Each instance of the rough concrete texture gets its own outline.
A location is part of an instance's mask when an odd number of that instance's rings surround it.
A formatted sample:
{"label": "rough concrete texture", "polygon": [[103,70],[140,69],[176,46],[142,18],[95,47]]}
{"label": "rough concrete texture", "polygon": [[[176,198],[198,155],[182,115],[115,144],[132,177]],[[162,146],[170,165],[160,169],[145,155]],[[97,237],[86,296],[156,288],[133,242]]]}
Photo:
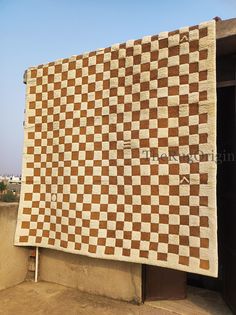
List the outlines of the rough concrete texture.
{"label": "rough concrete texture", "polygon": [[59,251],[40,248],[39,271],[40,279],[46,281],[64,285],[71,288],[75,288],[81,291],[89,293],[108,297],[119,300],[141,302],[141,265],[124,262],[108,260],[96,259],[84,256],[71,254]]}
{"label": "rough concrete texture", "polygon": [[47,314],[54,315],[59,315],[63,314],[70,315],[92,315],[96,314],[101,315],[175,315],[176,313],[169,311],[154,308],[144,305],[136,305],[125,302],[117,301],[103,297],[95,296],[80,292],[80,291],[55,284],[43,282],[36,283],[26,282],[15,287],[0,292],[0,315],[43,315]]}
{"label": "rough concrete texture", "polygon": [[21,247],[17,247],[13,245],[15,232],[17,215],[18,207],[18,203],[5,203],[1,202],[0,205],[0,290],[13,286],[25,280],[27,269],[29,249]]}
{"label": "rough concrete texture", "polygon": [[227,306],[221,297],[220,293],[213,291],[195,287],[188,286],[187,293],[187,299],[183,300],[175,300],[169,301],[171,300],[156,301],[146,302],[146,304],[152,307],[156,307],[158,309],[166,309],[164,310],[175,312],[182,315],[211,315],[209,314],[216,315],[234,315]]}

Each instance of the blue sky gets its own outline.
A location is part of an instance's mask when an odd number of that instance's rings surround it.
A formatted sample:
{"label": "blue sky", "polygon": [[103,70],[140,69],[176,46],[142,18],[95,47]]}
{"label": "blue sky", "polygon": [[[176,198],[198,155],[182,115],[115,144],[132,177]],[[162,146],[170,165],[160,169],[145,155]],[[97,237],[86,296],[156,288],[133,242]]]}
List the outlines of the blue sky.
{"label": "blue sky", "polygon": [[169,31],[184,26],[193,25],[219,16],[223,19],[231,18],[236,16],[236,0],[200,0],[196,1],[184,0],[88,0],[17,0],[0,0],[0,37],[1,41],[0,58],[0,167],[0,174],[20,174],[23,142],[23,115],[25,104],[25,87],[22,80],[24,70],[31,66],[40,64],[60,58],[67,57],[87,51],[132,39],[140,38],[145,35],[157,34],[161,31]]}

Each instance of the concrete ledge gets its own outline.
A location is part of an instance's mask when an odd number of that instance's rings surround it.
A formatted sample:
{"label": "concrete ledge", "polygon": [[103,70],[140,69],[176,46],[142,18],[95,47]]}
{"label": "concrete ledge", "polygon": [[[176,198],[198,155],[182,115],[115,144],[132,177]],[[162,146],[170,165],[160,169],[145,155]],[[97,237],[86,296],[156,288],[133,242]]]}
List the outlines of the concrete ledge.
{"label": "concrete ledge", "polygon": [[27,273],[29,249],[21,247],[17,247],[13,245],[17,216],[18,207],[18,203],[6,203],[0,202],[0,290],[13,286],[20,283],[24,281]]}
{"label": "concrete ledge", "polygon": [[71,288],[75,288],[87,293],[99,295],[125,301],[134,301],[140,304],[141,300],[141,265],[139,264],[108,260],[97,259],[79,255],[71,254],[54,250],[40,248],[40,257],[39,270],[40,280],[51,282],[63,285]]}
{"label": "concrete ledge", "polygon": [[219,39],[225,38],[228,37],[235,35],[236,35],[236,18],[231,18],[233,19],[222,20],[217,22],[216,25],[216,38]]}

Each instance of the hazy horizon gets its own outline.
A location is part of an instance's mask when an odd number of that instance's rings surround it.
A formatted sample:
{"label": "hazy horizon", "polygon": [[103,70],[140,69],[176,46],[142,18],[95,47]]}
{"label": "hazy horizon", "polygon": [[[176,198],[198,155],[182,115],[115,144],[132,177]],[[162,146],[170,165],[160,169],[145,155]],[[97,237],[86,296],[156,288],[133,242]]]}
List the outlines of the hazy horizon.
{"label": "hazy horizon", "polygon": [[201,0],[197,2],[181,1],[154,1],[124,0],[114,1],[102,0],[98,1],[92,0],[83,1],[67,0],[36,1],[24,0],[20,1],[14,0],[0,0],[0,28],[2,43],[2,48],[0,53],[1,73],[0,82],[1,96],[0,127],[0,146],[1,150],[0,165],[0,175],[7,174],[13,175],[21,174],[21,166],[23,142],[23,127],[25,100],[25,86],[23,82],[23,73],[30,66],[36,65],[92,50],[132,39],[136,39],[146,35],[157,34],[162,31],[171,31],[183,26],[194,25],[218,16],[224,19],[232,18],[236,11],[236,1],[230,0]]}

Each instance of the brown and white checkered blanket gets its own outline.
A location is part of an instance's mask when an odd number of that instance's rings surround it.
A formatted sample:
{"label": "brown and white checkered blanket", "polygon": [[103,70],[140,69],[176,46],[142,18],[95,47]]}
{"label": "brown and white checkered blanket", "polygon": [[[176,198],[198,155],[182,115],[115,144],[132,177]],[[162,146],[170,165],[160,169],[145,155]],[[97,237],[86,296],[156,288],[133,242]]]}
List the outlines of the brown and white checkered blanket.
{"label": "brown and white checkered blanket", "polygon": [[15,244],[45,247],[93,257],[118,260],[155,265],[213,276],[217,275],[216,168],[213,157],[216,143],[215,21],[210,21],[199,25],[127,42],[81,55],[30,68],[27,72],[27,93],[22,188]]}

